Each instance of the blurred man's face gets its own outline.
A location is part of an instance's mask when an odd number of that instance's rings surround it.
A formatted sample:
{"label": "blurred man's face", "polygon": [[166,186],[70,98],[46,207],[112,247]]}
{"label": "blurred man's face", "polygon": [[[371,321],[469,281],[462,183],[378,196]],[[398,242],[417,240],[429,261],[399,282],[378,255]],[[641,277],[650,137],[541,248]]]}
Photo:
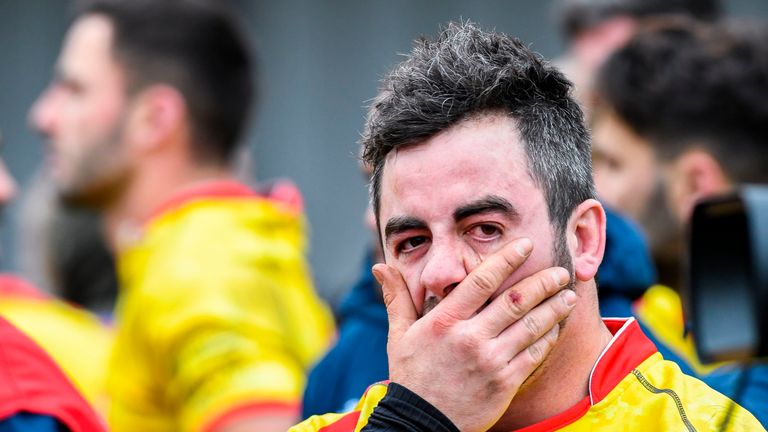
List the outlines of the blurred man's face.
{"label": "blurred man's face", "polygon": [[606,205],[635,220],[639,221],[646,211],[660,180],[660,172],[653,149],[647,141],[636,134],[611,110],[604,108],[595,112],[592,121],[593,153],[593,166],[596,188],[601,199]]}
{"label": "blurred man's face", "polygon": [[526,156],[513,120],[502,115],[489,115],[459,123],[417,145],[391,152],[387,157],[381,181],[380,220],[386,262],[400,271],[410,291],[417,310],[423,315],[437,304],[483,260],[513,239],[525,236],[534,242],[534,250],[524,265],[507,280],[497,294],[526,276],[553,265],[555,255],[553,245],[554,235],[544,197],[528,171]]}
{"label": "blurred man's face", "polygon": [[126,176],[127,164],[123,141],[126,118],[125,76],[121,68],[115,61],[111,52],[112,38],[112,25],[104,16],[90,15],[79,19],[72,26],[65,40],[57,65],[55,78],[33,106],[30,115],[31,125],[46,138],[48,143],[48,169],[62,197],[70,202],[100,205],[111,198]]}
{"label": "blurred man's face", "polygon": [[595,110],[591,121],[593,140],[593,166],[596,187],[601,200],[608,206],[639,223],[647,237],[650,249],[656,262],[661,280],[666,283],[677,284],[677,272],[682,236],[682,226],[673,218],[665,194],[669,183],[663,173],[664,169],[655,156],[651,143],[640,137],[617,115],[607,107],[603,106]]}

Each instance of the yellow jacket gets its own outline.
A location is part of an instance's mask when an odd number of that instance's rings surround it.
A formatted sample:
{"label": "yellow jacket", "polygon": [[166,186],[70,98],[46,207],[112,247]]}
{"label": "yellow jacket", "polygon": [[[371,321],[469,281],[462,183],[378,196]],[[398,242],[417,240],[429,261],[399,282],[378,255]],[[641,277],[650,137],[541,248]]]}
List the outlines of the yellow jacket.
{"label": "yellow jacket", "polygon": [[246,187],[235,182],[217,182],[188,190],[168,203],[144,228],[134,243],[121,249],[118,255],[118,271],[122,287],[116,314],[118,329],[108,382],[112,403],[109,421],[114,431],[173,431],[206,430],[236,416],[253,412],[276,413],[297,413],[306,370],[325,349],[333,332],[332,319],[326,308],[315,296],[304,257],[305,243],[303,219],[298,207],[257,196]]}
{"label": "yellow jacket", "polygon": [[[641,330],[634,318],[603,320],[615,336],[595,363],[589,381],[589,395],[568,410],[548,419],[519,430],[519,432],[550,431],[556,430],[572,432],[603,431],[718,431],[732,401],[697,379],[683,374],[675,363],[664,360]],[[358,432],[364,427],[377,404],[386,394],[386,384],[377,384],[369,388],[354,410],[350,413],[315,416],[292,428],[289,432]],[[736,404],[727,431],[765,431],[754,416]]]}

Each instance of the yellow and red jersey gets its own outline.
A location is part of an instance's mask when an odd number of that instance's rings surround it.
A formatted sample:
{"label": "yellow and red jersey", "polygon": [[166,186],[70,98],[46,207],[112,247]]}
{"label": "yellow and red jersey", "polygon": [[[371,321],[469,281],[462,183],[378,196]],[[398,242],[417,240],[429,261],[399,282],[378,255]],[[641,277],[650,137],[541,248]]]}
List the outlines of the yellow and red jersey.
{"label": "yellow and red jersey", "polygon": [[2,273],[0,277],[0,314],[32,339],[50,355],[89,402],[104,414],[107,406],[106,393],[106,383],[107,369],[113,336],[112,329],[89,312],[49,296],[18,277]]}
{"label": "yellow and red jersey", "polygon": [[[618,430],[637,431],[718,431],[732,401],[697,379],[683,374],[675,363],[664,360],[650,340],[645,336],[634,318],[604,320],[614,337],[595,363],[589,378],[589,394],[573,407],[555,416],[519,430],[523,432],[552,431],[614,431]],[[387,384],[377,384],[370,387],[352,412],[311,417],[304,422],[292,428],[290,432],[358,432],[367,424],[367,420],[380,400],[386,395]],[[747,411],[735,404],[727,431],[764,430],[758,421]]]}
{"label": "yellow and red jersey", "polygon": [[73,432],[97,432],[106,431],[106,425],[76,389],[47,353],[30,338],[5,319],[0,316],[0,421],[23,413],[41,416],[51,417]]}
{"label": "yellow and red jersey", "polygon": [[132,244],[121,246],[117,259],[121,290],[116,313],[117,331],[108,384],[112,401],[109,422],[114,431],[175,431],[208,430],[241,416],[257,413],[298,415],[300,398],[305,380],[305,371],[327,347],[333,331],[332,317],[313,291],[305,258],[305,229],[302,215],[296,203],[284,203],[258,196],[245,186],[234,182],[214,182],[190,189],[172,199],[145,225]]}

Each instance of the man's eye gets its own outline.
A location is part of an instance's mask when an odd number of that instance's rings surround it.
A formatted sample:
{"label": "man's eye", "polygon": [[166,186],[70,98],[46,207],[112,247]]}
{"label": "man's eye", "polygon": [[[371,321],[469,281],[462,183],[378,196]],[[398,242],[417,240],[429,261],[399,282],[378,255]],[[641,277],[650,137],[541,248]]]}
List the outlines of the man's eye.
{"label": "man's eye", "polygon": [[397,249],[401,253],[406,253],[410,252],[414,250],[423,244],[427,241],[427,237],[423,236],[417,236],[415,237],[411,237],[403,241],[399,244]]}
{"label": "man's eye", "polygon": [[494,239],[501,235],[501,230],[498,226],[490,224],[480,224],[472,227],[468,232],[471,236],[477,239],[482,240],[489,240]]}

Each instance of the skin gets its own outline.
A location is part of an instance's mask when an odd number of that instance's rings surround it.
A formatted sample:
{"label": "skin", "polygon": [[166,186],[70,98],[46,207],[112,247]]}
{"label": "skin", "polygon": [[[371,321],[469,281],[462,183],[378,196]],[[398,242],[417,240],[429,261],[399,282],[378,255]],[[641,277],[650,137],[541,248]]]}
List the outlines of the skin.
{"label": "skin", "polygon": [[593,165],[595,184],[601,199],[609,206],[635,220],[639,220],[644,216],[659,180],[659,171],[654,152],[649,142],[635,133],[622,119],[611,110],[603,109],[595,112],[592,123],[593,151]]}
{"label": "skin", "polygon": [[[114,55],[112,43],[113,28],[108,18],[98,15],[88,15],[78,19],[69,30],[59,57],[54,80],[30,111],[30,123],[46,138],[48,145],[48,167],[62,197],[94,207],[104,215],[108,238],[113,248],[119,249],[124,240],[120,238],[120,233],[131,233],[147,219],[159,205],[178,192],[199,182],[234,178],[228,167],[203,164],[194,157],[185,99],[175,88],[163,84],[151,85],[129,94],[125,71]],[[221,426],[218,431],[234,432],[246,430],[285,431],[298,420],[289,415],[276,415],[241,417]]]}
{"label": "skin", "polygon": [[[696,200],[702,196],[698,191],[725,190],[719,187],[719,180],[712,182],[706,180],[709,176],[690,175],[686,167],[697,167],[692,171],[700,173],[714,172],[712,163],[707,164],[704,158],[681,157],[684,162],[696,158],[697,164],[664,163],[658,159],[652,143],[639,135],[609,106],[601,103],[594,111],[591,123],[593,138],[593,165],[595,182],[601,201],[640,224],[649,242],[649,247],[653,254],[659,277],[659,282],[671,286],[679,286],[679,260],[684,242],[684,225]],[[706,181],[696,181],[697,177]]]}
{"label": "skin", "polygon": [[230,179],[234,177],[228,167],[203,164],[193,157],[189,120],[187,116],[185,99],[175,88],[163,84],[150,85],[129,93],[126,72],[114,54],[112,47],[113,28],[108,18],[100,15],[87,15],[77,20],[69,30],[57,63],[54,80],[38,99],[30,111],[30,124],[46,139],[48,153],[47,166],[62,197],[98,209],[104,217],[109,241],[114,248],[120,248],[119,233],[133,231],[145,221],[158,206],[179,190],[201,181],[216,179]]}
{"label": "skin", "polygon": [[678,157],[664,165],[667,179],[665,191],[668,205],[681,225],[690,220],[694,208],[697,202],[703,199],[733,191],[734,183],[729,177],[714,155],[702,148],[692,146]]}
{"label": "skin", "polygon": [[124,182],[130,166],[131,156],[122,142],[125,138],[125,128],[128,99],[124,91],[125,79],[123,71],[111,57],[111,24],[106,19],[93,17],[79,21],[68,34],[56,67],[54,80],[37,100],[30,113],[31,124],[48,140],[47,166],[61,196],[70,201],[107,205],[114,195],[119,193],[119,185]]}
{"label": "skin", "polygon": [[[404,385],[437,407],[462,430],[509,430],[530,425],[571,407],[586,395],[589,371],[611,336],[600,320],[593,277],[604,251],[605,216],[598,202],[589,199],[575,209],[565,231],[573,271],[554,266],[554,232],[542,193],[528,172],[524,151],[513,120],[500,114],[487,114],[464,121],[420,143],[389,153],[384,165],[379,216],[386,263],[373,268],[382,285],[390,319],[390,379]],[[569,321],[561,328],[557,325],[567,316]],[[573,290],[561,288],[568,286],[571,273]]]}

